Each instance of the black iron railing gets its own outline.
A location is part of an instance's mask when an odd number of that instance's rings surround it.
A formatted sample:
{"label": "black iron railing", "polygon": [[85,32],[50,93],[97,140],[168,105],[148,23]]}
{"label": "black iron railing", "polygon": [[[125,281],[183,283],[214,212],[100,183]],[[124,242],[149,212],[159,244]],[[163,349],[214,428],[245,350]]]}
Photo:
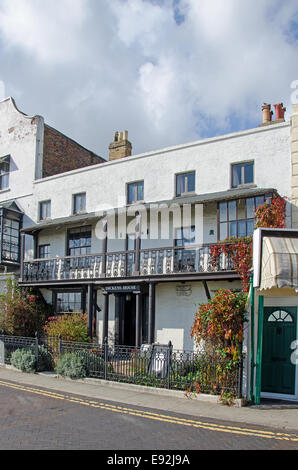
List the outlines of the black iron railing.
{"label": "black iron railing", "polygon": [[42,345],[51,355],[55,364],[65,353],[72,353],[84,361],[86,376],[113,381],[123,382],[154,387],[198,392],[218,395],[225,391],[241,398],[242,369],[241,364],[230,365],[222,358],[205,353],[183,350],[174,350],[171,343],[164,345],[143,345],[139,347],[116,345],[110,345],[106,340],[103,344],[93,343],[81,343],[61,340],[61,337],[40,337],[30,338],[7,336],[1,335],[0,340],[0,363],[10,364],[12,353],[18,349],[31,349],[35,355],[37,371],[39,360],[39,346]]}

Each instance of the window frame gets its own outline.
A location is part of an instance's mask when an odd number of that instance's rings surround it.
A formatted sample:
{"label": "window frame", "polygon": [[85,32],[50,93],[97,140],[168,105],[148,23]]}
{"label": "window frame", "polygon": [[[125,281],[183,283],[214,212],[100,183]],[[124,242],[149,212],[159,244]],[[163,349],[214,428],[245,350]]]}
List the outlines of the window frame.
{"label": "window frame", "polygon": [[[21,220],[11,217],[6,213],[1,216],[1,263],[15,264],[20,264],[20,231],[22,224]],[[12,222],[19,225],[17,227],[13,227]],[[4,256],[7,252],[11,256]],[[8,221],[11,224],[7,224]],[[8,231],[4,230],[8,229]]]}
{"label": "window frame", "polygon": [[[186,248],[189,246],[194,246],[195,242],[195,225],[190,225],[192,226],[178,227],[175,230],[174,247],[177,248]],[[189,244],[188,246],[187,242],[188,243],[184,237],[183,232],[185,230],[190,230],[190,234],[194,233],[194,242]],[[181,230],[182,238],[177,238],[177,232]],[[182,240],[183,242],[183,244],[182,245],[178,245],[177,242],[178,240]]]}
{"label": "window frame", "polygon": [[[38,220],[42,221],[43,220],[47,220],[51,219],[51,201],[50,199],[48,200],[40,201],[39,203],[38,216]],[[46,215],[46,217],[42,217],[42,209],[44,204],[48,204],[49,210],[49,215]],[[48,212],[47,210],[46,212]]]}
{"label": "window frame", "polygon": [[[8,189],[9,189],[9,184],[10,166],[10,155],[6,155],[2,157],[0,157],[0,191],[4,191]],[[2,170],[1,165],[4,164],[8,165],[8,170],[2,173]],[[7,177],[7,185],[3,186],[2,185],[2,180],[3,176]]]}
{"label": "window frame", "polygon": [[[257,208],[256,199],[262,197],[265,203],[269,198],[272,199],[273,195],[272,193],[264,193],[260,194],[248,196],[219,201],[217,205],[217,241],[221,242],[227,238],[231,238],[230,231],[230,223],[235,221],[236,225],[236,238],[244,236],[238,234],[238,224],[241,220],[246,223],[246,235],[243,237],[251,236],[247,234],[247,221],[255,221],[255,217],[248,217],[248,211],[247,200],[252,199],[254,200],[254,210],[253,208],[254,214]],[[238,209],[239,201],[243,200],[245,201],[245,218],[238,218]],[[229,219],[229,202],[236,202],[236,218]],[[226,220],[221,221],[220,216],[220,205],[224,203],[228,204],[227,205],[227,216]],[[221,222],[222,224],[226,223],[227,229],[227,235],[225,238],[221,238]]]}
{"label": "window frame", "polygon": [[[81,226],[69,228],[67,231],[66,248],[66,256],[85,256],[91,254],[92,248],[92,227],[91,225],[87,225],[85,226]],[[85,238],[90,238],[90,244],[86,245],[79,245],[75,247],[70,247],[71,234],[80,233],[90,233],[90,237],[84,237]],[[82,250],[82,248],[86,248],[87,253],[85,253],[71,254],[71,250],[76,249]]]}
{"label": "window frame", "polygon": [[[248,160],[244,161],[232,163],[231,162],[230,176],[231,180],[230,188],[235,189],[241,187],[245,187],[256,184],[255,183],[255,161],[253,160]],[[238,166],[238,167],[241,167],[241,182],[237,185],[233,185],[233,168]],[[252,172],[253,174],[252,181],[247,183],[244,182],[245,178],[245,165],[251,165],[252,163]]]}
{"label": "window frame", "polygon": [[[130,205],[144,202],[144,180],[139,180],[135,181],[126,183],[126,199],[127,205]],[[129,188],[130,186],[134,186],[134,200],[130,202],[129,199]],[[143,187],[142,189],[143,197],[142,199],[138,199],[138,185],[140,185],[141,183]]]}
{"label": "window frame", "polygon": [[[86,213],[86,192],[81,192],[72,195],[72,214],[74,215]],[[76,198],[84,196],[84,208],[79,210],[76,210]]]}
{"label": "window frame", "polygon": [[[38,259],[47,259],[51,258],[51,245],[49,244],[40,244],[42,245],[38,245]],[[41,256],[41,249],[46,248],[44,247],[49,247],[49,249],[48,256]]]}
{"label": "window frame", "polygon": [[85,312],[86,308],[86,293],[85,289],[77,288],[70,289],[56,288],[58,289],[53,289],[52,294],[53,295],[52,300],[52,305],[57,315],[61,315],[64,313],[71,313],[71,311],[69,312],[64,312],[62,311],[58,313],[57,311],[58,303],[58,296],[62,294],[81,294],[81,307],[80,309],[82,314]]}
{"label": "window frame", "polygon": [[[195,170],[191,170],[189,171],[177,173],[175,175],[175,197],[181,197],[193,194],[195,194],[196,182],[196,172]],[[184,176],[184,186],[186,190],[187,191],[181,192],[179,195],[178,192],[178,178]],[[188,176],[193,174],[194,176],[194,189],[190,190],[188,190]]]}

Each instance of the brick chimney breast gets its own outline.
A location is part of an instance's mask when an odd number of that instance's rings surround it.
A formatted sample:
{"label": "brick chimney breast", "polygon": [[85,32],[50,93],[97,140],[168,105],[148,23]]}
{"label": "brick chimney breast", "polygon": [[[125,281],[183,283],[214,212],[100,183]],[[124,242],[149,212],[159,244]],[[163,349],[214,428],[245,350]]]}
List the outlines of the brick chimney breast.
{"label": "brick chimney breast", "polygon": [[122,132],[117,131],[114,136],[114,140],[109,146],[109,160],[111,161],[131,156],[132,152],[132,146],[131,142],[128,141],[128,131],[120,131]]}

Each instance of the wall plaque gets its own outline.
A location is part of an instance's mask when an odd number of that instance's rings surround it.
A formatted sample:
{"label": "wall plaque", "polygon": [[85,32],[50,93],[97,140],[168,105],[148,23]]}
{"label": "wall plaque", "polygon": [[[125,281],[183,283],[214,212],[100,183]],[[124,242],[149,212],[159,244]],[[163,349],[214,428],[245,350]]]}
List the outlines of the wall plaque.
{"label": "wall plaque", "polygon": [[191,285],[187,285],[181,284],[183,285],[177,285],[176,288],[176,294],[179,296],[190,296],[192,294],[192,290]]}

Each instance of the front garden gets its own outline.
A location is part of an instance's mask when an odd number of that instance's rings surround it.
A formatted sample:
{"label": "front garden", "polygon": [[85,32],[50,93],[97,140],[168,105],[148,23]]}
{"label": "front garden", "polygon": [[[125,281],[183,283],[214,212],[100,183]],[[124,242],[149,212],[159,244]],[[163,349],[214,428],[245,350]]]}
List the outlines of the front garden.
{"label": "front garden", "polygon": [[31,372],[54,371],[61,376],[73,379],[80,379],[88,377],[154,387],[185,391],[187,395],[196,392],[217,395],[223,393],[230,393],[235,397],[239,396],[241,389],[241,374],[240,363],[235,366],[230,364],[228,368],[225,358],[205,353],[173,350],[171,343],[157,351],[152,348],[121,346],[88,342],[64,341],[61,336],[51,337],[47,336],[39,337],[20,337],[1,335],[0,342],[4,347],[5,353],[4,363],[12,365],[23,372]]}

